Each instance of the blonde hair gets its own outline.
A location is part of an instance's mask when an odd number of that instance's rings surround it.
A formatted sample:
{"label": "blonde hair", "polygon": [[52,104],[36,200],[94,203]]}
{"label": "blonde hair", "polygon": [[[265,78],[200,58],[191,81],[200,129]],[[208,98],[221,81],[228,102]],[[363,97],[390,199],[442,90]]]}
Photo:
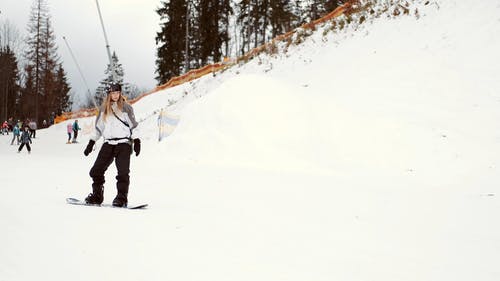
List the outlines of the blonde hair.
{"label": "blonde hair", "polygon": [[[108,94],[104,100],[102,104],[103,111],[103,115],[104,121],[110,113],[111,115],[112,113],[112,107],[111,109],[112,103],[111,98],[111,94]],[[124,104],[128,103],[126,97],[120,93],[120,96],[116,103],[117,103],[117,106],[120,111],[123,111]]]}

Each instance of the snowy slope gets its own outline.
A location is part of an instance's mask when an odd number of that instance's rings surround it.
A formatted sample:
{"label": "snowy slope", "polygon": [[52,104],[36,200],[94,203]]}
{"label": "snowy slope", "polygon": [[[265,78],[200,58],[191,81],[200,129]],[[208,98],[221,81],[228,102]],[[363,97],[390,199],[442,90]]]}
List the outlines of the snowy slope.
{"label": "snowy slope", "polygon": [[[351,30],[325,36],[320,29],[303,44],[278,57],[261,57],[241,66],[145,98],[134,105],[143,137],[143,150],[139,157],[132,156],[130,202],[149,202],[150,209],[142,211],[69,206],[64,197],[84,197],[90,190],[89,172],[98,151],[85,158],[82,153],[91,131],[93,118],[78,120],[83,128],[79,145],[66,145],[65,123],[38,132],[30,155],[9,145],[11,136],[0,136],[2,191],[0,202],[0,280],[302,280],[406,280],[500,280],[500,206],[498,188],[500,181],[500,133],[497,123],[500,118],[500,37],[500,2],[496,0],[481,1],[472,8],[465,1],[443,0],[437,5],[421,5],[419,18],[378,19],[356,31]],[[162,107],[181,118],[174,133],[161,142],[157,142],[157,113]],[[114,181],[115,169],[112,165],[107,174],[105,201],[111,201],[115,194]]]}

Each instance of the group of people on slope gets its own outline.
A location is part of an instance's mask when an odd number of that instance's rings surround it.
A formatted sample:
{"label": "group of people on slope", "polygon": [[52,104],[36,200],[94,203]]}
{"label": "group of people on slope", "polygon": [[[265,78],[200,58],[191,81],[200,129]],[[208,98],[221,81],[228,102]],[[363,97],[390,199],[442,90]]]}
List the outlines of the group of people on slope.
{"label": "group of people on slope", "polygon": [[34,120],[27,119],[23,122],[19,120],[16,121],[18,122],[14,122],[12,117],[8,119],[10,120],[6,120],[2,123],[0,133],[3,135],[9,135],[9,132],[14,132],[14,129],[16,125],[19,129],[23,128],[27,126],[30,133],[30,137],[35,138],[36,136],[36,131],[38,128],[37,122]]}
{"label": "group of people on slope", "polygon": [[17,141],[17,145],[19,145],[18,152],[19,154],[25,145],[29,153],[31,153],[31,148],[30,144],[32,144],[32,135],[28,126],[24,126],[22,131],[17,124],[15,124],[13,130],[12,129],[13,137],[11,141],[11,145],[14,145],[14,141]]}
{"label": "group of people on slope", "polygon": [[32,144],[32,138],[36,138],[36,131],[37,127],[35,121],[27,119],[25,122],[17,121],[17,123],[12,122],[13,118],[9,118],[9,121],[4,121],[1,126],[1,131],[2,135],[9,135],[9,131],[12,132],[12,139],[10,143],[12,145],[16,143],[19,147],[17,152],[20,153],[22,149],[26,146],[28,153],[31,153],[31,148],[30,144]]}
{"label": "group of people on slope", "polygon": [[[75,120],[72,124],[71,122],[67,124],[67,131],[68,137],[67,144],[73,143],[77,143],[78,131],[81,130],[81,129],[78,124],[78,120]],[[72,135],[73,133],[73,139],[71,142]]]}

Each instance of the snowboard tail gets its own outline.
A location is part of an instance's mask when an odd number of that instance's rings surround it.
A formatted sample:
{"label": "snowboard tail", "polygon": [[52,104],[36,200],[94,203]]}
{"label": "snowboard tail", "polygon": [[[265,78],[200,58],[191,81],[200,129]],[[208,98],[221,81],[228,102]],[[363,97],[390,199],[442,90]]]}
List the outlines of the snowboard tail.
{"label": "snowboard tail", "polygon": [[69,204],[76,205],[90,206],[97,207],[110,207],[115,208],[134,209],[144,209],[149,205],[147,204],[129,204],[125,207],[116,207],[111,204],[107,203],[99,204],[89,204],[82,200],[81,200],[74,198],[66,198],[66,202]]}

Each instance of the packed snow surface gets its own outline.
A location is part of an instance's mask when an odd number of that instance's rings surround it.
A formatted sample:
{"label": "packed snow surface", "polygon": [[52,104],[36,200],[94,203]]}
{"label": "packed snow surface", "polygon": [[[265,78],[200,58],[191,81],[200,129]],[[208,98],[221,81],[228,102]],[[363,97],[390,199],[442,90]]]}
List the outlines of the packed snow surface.
{"label": "packed snow surface", "polygon": [[[150,204],[146,211],[66,205],[65,197],[84,198],[91,190],[89,171],[97,155],[97,150],[87,157],[82,154],[93,128],[94,117],[79,119],[82,129],[78,144],[66,144],[66,122],[38,131],[30,154],[10,144],[12,135],[0,137],[1,172],[0,221],[0,281],[30,280],[107,280],[288,281],[374,280],[387,281],[500,280],[500,128],[500,1],[494,0],[473,2],[445,0],[419,7],[420,17],[381,18],[360,27],[324,35],[320,28],[299,47],[290,47],[286,55],[262,56],[240,66],[146,97],[134,105],[142,140],[142,153],[132,157],[129,202]],[[162,109],[180,120],[170,135],[158,143],[158,113]],[[116,193],[114,164],[106,173],[105,202],[111,202]]]}

